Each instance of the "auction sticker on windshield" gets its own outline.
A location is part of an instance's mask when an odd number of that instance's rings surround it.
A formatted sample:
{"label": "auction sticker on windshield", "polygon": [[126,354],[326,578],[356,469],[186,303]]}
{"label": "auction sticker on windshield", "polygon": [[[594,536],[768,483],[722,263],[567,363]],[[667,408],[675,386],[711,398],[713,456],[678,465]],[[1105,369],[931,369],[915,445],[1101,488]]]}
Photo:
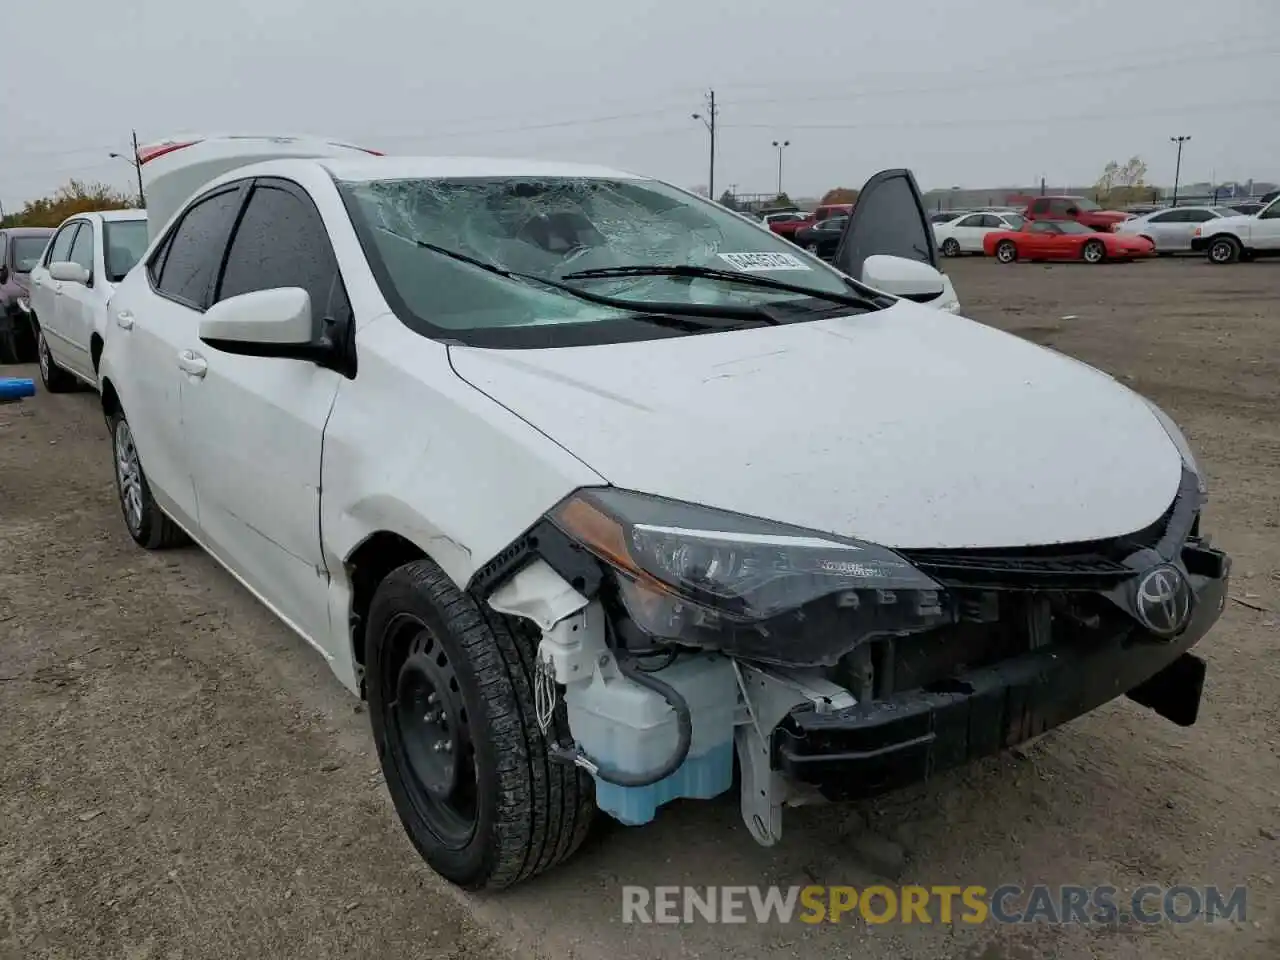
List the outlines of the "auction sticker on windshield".
{"label": "auction sticker on windshield", "polygon": [[742,252],[740,253],[720,253],[719,257],[739,270],[747,272],[759,272],[793,270],[812,270],[802,260],[791,254],[775,252]]}

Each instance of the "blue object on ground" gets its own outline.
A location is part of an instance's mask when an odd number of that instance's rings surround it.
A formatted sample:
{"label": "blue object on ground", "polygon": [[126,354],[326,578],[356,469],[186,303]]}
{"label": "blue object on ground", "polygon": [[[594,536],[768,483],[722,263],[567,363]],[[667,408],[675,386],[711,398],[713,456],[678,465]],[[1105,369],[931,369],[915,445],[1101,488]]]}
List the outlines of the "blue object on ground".
{"label": "blue object on ground", "polygon": [[18,401],[26,397],[35,396],[35,382],[31,379],[0,377],[0,403]]}

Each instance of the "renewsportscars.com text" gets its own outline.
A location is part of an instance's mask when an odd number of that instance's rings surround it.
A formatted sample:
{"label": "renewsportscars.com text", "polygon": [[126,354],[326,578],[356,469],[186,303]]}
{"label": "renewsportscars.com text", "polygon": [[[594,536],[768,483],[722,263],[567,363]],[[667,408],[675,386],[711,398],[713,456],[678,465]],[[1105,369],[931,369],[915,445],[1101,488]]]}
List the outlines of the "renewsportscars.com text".
{"label": "renewsportscars.com text", "polygon": [[1143,885],[1127,892],[1113,886],[1026,886],[1010,884],[989,888],[981,885],[887,886],[840,886],[772,887],[750,886],[695,887],[663,886],[656,887],[624,886],[622,890],[622,922],[646,924],[740,923],[787,923],[952,924],[1027,924],[1032,923],[1102,925],[1137,922],[1144,924],[1237,921],[1247,920],[1247,888]]}

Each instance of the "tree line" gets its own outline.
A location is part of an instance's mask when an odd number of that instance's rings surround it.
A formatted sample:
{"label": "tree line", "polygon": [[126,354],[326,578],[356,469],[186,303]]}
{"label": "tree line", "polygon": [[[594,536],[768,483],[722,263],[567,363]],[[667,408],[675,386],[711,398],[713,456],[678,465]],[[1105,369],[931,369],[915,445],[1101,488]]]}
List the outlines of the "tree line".
{"label": "tree line", "polygon": [[0,227],[56,227],[68,217],[85,212],[115,209],[126,209],[139,206],[138,197],[100,182],[89,182],[73,179],[48,196],[28,201],[17,211],[0,219]]}

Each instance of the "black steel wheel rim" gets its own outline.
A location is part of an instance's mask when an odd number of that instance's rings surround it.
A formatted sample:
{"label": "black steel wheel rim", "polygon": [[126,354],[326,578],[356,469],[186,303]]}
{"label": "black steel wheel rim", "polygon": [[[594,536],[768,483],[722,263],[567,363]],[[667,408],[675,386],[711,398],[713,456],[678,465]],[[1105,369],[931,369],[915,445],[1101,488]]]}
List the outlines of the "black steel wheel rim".
{"label": "black steel wheel rim", "polygon": [[453,662],[443,644],[421,620],[408,614],[396,617],[387,628],[388,653],[382,680],[386,694],[384,716],[391,758],[415,810],[441,845],[451,849],[463,849],[475,835],[478,819],[478,776],[469,716]]}

